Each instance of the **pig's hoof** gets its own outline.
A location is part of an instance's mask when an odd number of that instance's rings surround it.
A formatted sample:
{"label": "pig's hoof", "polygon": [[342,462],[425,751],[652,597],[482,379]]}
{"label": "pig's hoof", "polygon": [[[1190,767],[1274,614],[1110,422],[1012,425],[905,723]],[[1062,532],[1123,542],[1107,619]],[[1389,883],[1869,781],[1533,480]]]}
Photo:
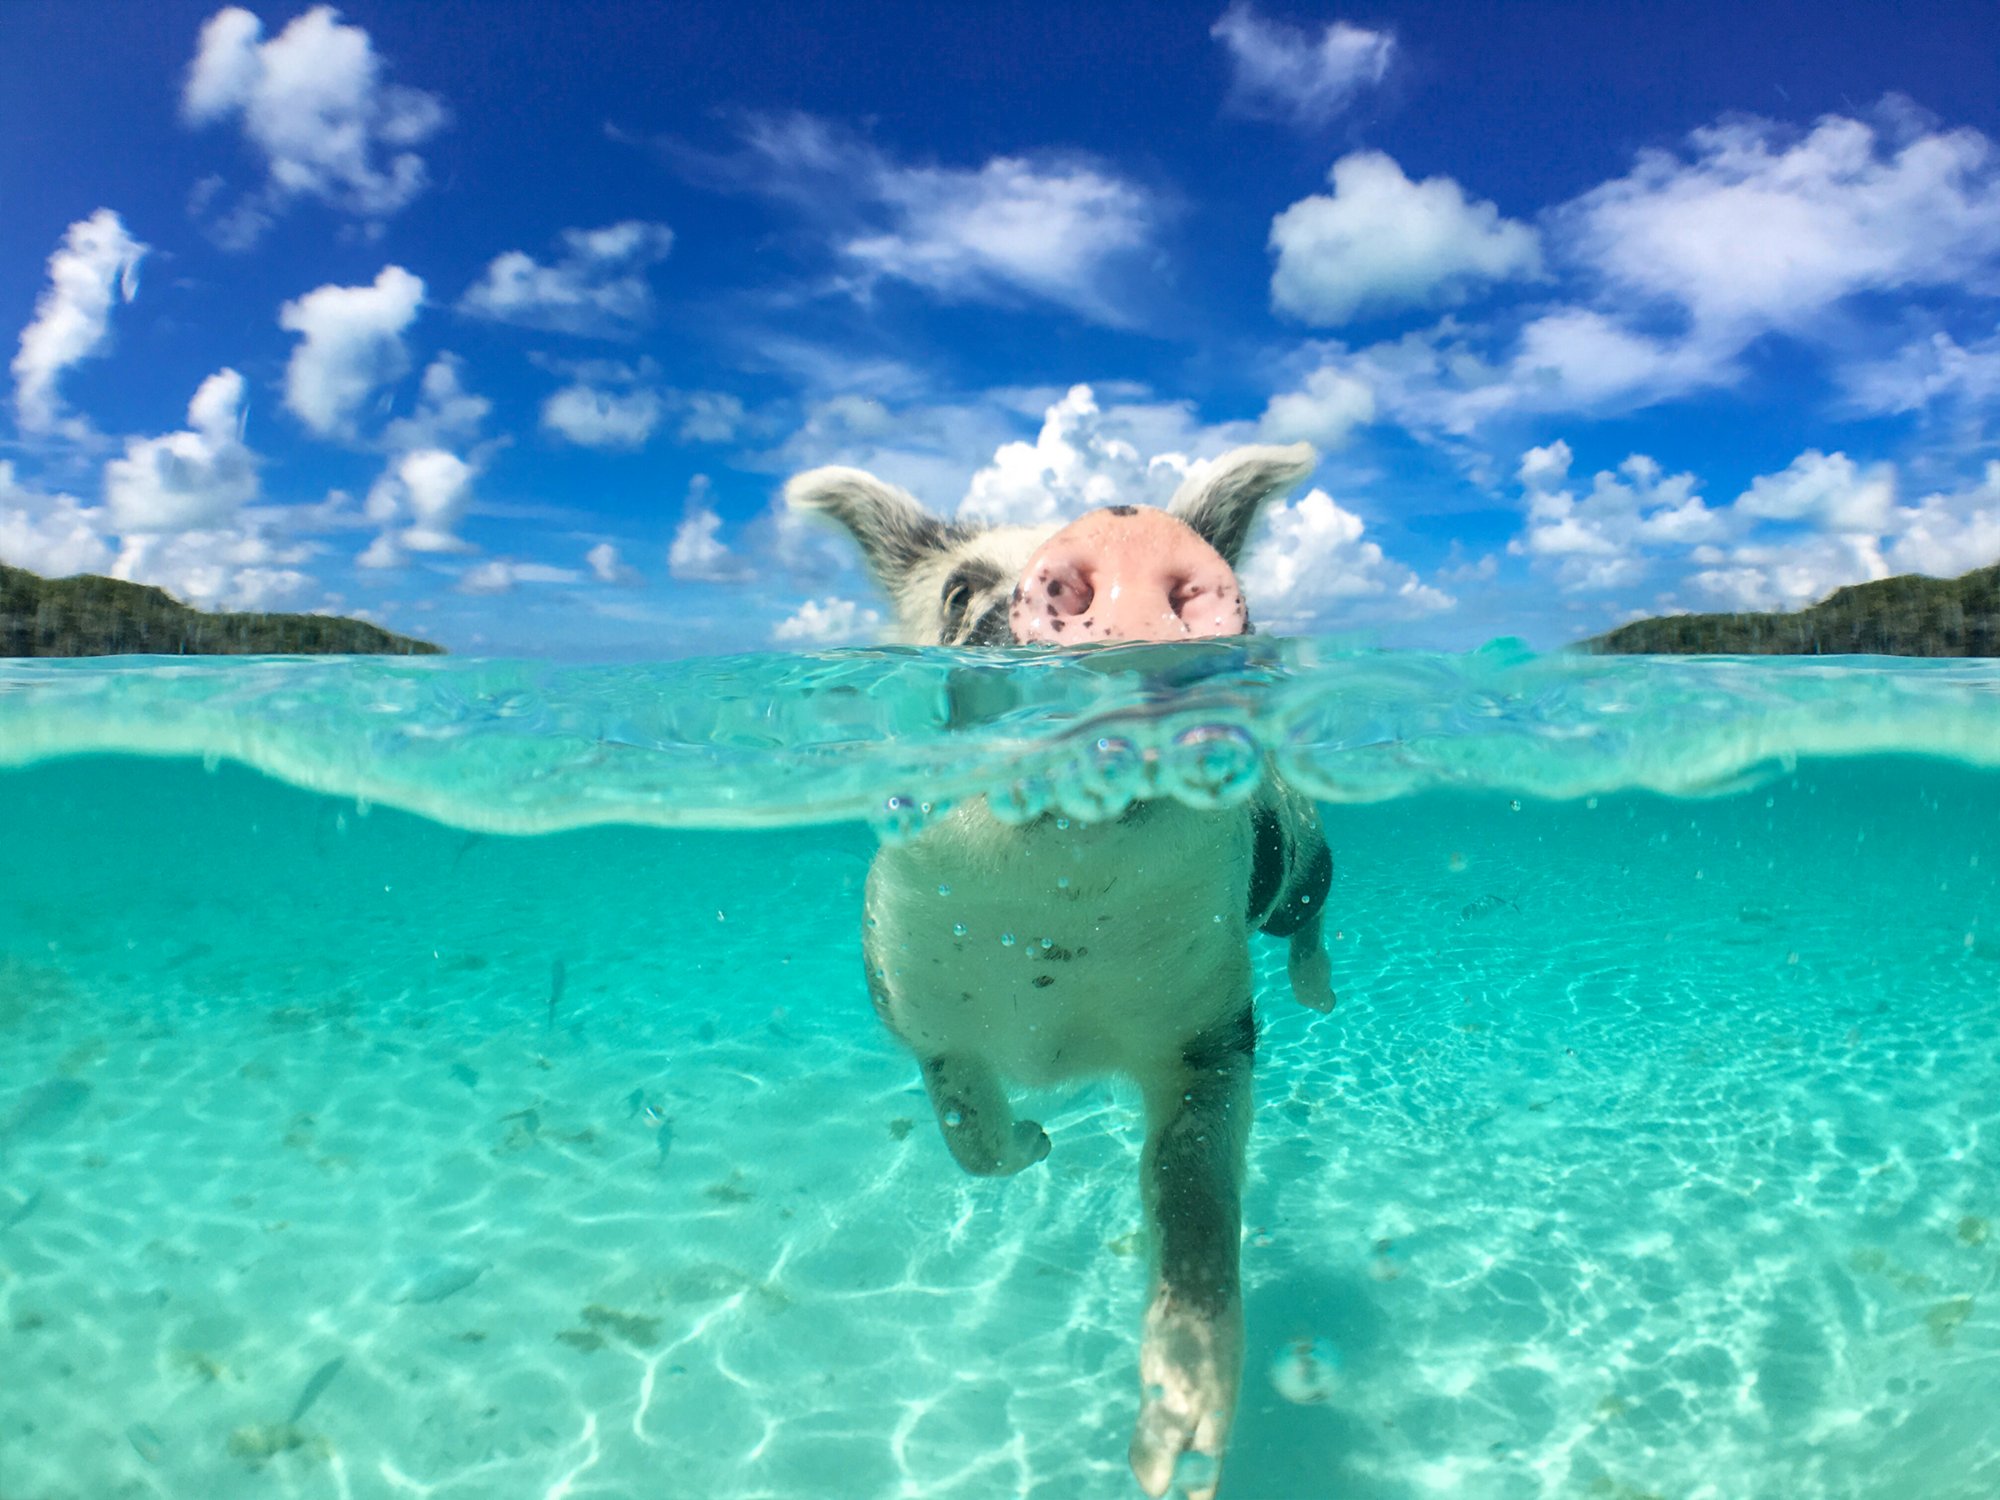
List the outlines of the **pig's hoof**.
{"label": "pig's hoof", "polygon": [[1024,1120],[1015,1122],[1013,1129],[1013,1154],[1010,1172],[1017,1172],[1041,1161],[1049,1155],[1051,1148],[1049,1137],[1037,1122]]}
{"label": "pig's hoof", "polygon": [[1219,1479],[1222,1435],[1212,1415],[1205,1420],[1187,1407],[1184,1392],[1179,1395],[1156,1389],[1143,1402],[1130,1447],[1130,1465],[1143,1491],[1150,1496],[1185,1496],[1187,1500],[1212,1500]]}
{"label": "pig's hoof", "polygon": [[1295,998],[1303,1007],[1322,1013],[1328,1013],[1334,1008],[1336,999],[1331,982],[1331,966],[1324,949],[1315,944],[1308,952],[1293,951],[1288,962],[1288,973]]}

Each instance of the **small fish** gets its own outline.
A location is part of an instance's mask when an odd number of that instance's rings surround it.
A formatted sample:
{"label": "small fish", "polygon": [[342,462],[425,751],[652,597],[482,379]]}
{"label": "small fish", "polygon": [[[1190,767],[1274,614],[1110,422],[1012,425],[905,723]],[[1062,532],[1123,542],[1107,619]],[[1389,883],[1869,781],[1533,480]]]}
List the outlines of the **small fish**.
{"label": "small fish", "polygon": [[551,972],[551,982],[547,1013],[547,1029],[552,1031],[555,1025],[557,1012],[566,986],[566,965],[564,959],[558,958],[552,961]]}
{"label": "small fish", "polygon": [[302,1390],[287,1420],[288,1424],[296,1424],[339,1374],[344,1366],[344,1356],[335,1356],[320,1366],[309,1379]]}
{"label": "small fish", "polygon": [[440,1302],[470,1287],[481,1277],[491,1263],[485,1262],[442,1260],[424,1263],[409,1280],[402,1295],[397,1299],[399,1303],[425,1305]]}
{"label": "small fish", "polygon": [[647,1127],[656,1131],[658,1139],[656,1164],[663,1164],[668,1158],[673,1142],[674,1135],[672,1118],[666,1115],[659,1105],[649,1102],[643,1107],[643,1119]]}
{"label": "small fish", "polygon": [[136,1452],[149,1465],[158,1465],[164,1452],[164,1443],[157,1433],[146,1423],[134,1422],[125,1429],[125,1434]]}
{"label": "small fish", "polygon": [[55,1078],[44,1082],[27,1091],[14,1111],[0,1127],[0,1154],[4,1154],[17,1142],[55,1133],[81,1112],[92,1091],[89,1085],[75,1079]]}
{"label": "small fish", "polygon": [[44,1189],[38,1188],[0,1221],[0,1233],[4,1233],[13,1229],[33,1214],[43,1201]]}

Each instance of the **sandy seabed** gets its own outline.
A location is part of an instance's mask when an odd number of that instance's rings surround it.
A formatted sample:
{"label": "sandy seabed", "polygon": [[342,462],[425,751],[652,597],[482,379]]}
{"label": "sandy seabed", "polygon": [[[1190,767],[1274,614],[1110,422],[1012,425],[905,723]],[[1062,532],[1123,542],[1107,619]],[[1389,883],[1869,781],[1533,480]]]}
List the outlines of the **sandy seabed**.
{"label": "sandy seabed", "polygon": [[[0,776],[0,1280],[0,1497],[535,1496],[1093,1500],[1137,1494],[1125,1465],[1145,1268],[1130,1095],[1107,1082],[1025,1100],[1055,1142],[1049,1161],[1008,1182],[964,1178],[942,1149],[911,1063],[874,1025],[860,983],[856,920],[870,837],[847,829],[714,836],[607,829],[538,839],[484,838],[285,789],[244,772],[106,758]],[[1334,811],[1337,1011],[1320,1019],[1290,1005],[1278,945],[1259,945],[1261,1047],[1244,1250],[1250,1366],[1222,1494],[1228,1499],[1989,1497],[2000,1492],[2000,1232],[2000,778],[1909,761],[1830,766],[1714,803],[1631,796],[1560,805],[1441,795]],[[1269,1369],[1312,1347],[1326,1400],[1285,1400]]]}

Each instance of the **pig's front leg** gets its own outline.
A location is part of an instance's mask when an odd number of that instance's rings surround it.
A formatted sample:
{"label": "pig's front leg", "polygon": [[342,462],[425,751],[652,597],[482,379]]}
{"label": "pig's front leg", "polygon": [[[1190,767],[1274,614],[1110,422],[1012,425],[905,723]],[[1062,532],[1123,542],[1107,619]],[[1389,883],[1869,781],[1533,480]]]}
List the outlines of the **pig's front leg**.
{"label": "pig's front leg", "polygon": [[1047,1157],[1051,1143],[1040,1125],[1033,1121],[1016,1121],[1002,1085],[993,1070],[982,1060],[967,1055],[949,1054],[929,1058],[922,1063],[922,1074],[945,1141],[957,1163],[970,1174],[981,1176],[1010,1176]]}
{"label": "pig's front leg", "polygon": [[1243,1330],[1239,1275],[1242,1170],[1250,1117],[1255,1024],[1247,998],[1239,1015],[1193,1038],[1171,1076],[1146,1082],[1148,1138],[1142,1163],[1142,1186],[1154,1250],[1153,1286],[1143,1329],[1140,1363],[1142,1402],[1129,1454],[1134,1472],[1146,1494],[1161,1497],[1174,1484],[1192,1500],[1212,1497],[1236,1402],[1243,1358]]}

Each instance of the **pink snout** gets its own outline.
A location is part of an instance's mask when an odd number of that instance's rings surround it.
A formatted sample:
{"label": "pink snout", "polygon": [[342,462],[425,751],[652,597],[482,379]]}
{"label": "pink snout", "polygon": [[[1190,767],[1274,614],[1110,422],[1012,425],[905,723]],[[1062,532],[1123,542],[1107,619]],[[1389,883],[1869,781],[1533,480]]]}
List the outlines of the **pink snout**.
{"label": "pink snout", "polygon": [[1029,561],[1014,595],[1009,622],[1016,642],[1023,644],[1068,644],[1109,641],[1160,641],[1242,634],[1247,624],[1247,613],[1234,572],[1227,561],[1187,524],[1151,507],[1118,506],[1089,513],[1050,538]]}

